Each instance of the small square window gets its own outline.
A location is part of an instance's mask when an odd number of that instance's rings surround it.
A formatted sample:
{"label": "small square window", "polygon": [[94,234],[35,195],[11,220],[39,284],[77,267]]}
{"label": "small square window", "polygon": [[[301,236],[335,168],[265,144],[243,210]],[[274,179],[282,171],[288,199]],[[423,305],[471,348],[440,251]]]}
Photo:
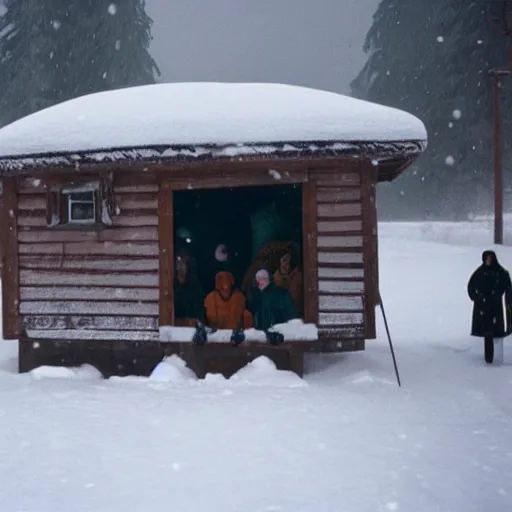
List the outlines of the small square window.
{"label": "small square window", "polygon": [[73,182],[68,184],[54,185],[47,190],[46,207],[46,223],[48,227],[63,227],[67,225],[72,229],[89,229],[93,226],[112,226],[112,218],[117,212],[112,182],[112,176],[107,176],[95,181]]}
{"label": "small square window", "polygon": [[68,206],[68,223],[94,223],[96,219],[96,195],[92,190],[87,192],[78,192],[66,194]]}

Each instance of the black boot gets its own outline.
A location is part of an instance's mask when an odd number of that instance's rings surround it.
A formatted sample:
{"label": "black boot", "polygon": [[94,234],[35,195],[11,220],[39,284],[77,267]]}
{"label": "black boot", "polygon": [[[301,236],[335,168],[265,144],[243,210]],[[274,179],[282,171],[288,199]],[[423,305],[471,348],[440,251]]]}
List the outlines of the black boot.
{"label": "black boot", "polygon": [[278,345],[284,342],[284,337],[282,333],[274,331],[265,331],[266,337],[267,340],[269,344],[274,345]]}
{"label": "black boot", "polygon": [[484,339],[484,345],[485,361],[489,364],[493,363],[494,355],[494,346],[493,337],[489,335],[487,335]]}
{"label": "black boot", "polygon": [[243,329],[234,329],[233,331],[230,339],[232,346],[238,346],[245,341],[245,335]]}
{"label": "black boot", "polygon": [[201,346],[206,344],[207,340],[207,334],[205,326],[201,323],[197,321],[195,331],[192,342],[196,345],[200,345]]}

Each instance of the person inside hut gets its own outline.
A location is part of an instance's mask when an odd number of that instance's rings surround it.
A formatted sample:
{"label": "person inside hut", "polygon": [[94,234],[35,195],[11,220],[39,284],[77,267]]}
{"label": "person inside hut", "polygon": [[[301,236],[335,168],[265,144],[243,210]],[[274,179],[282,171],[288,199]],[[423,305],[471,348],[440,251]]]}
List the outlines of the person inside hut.
{"label": "person inside hut", "polygon": [[175,322],[175,326],[195,326],[197,322],[204,322],[204,293],[196,274],[194,263],[195,261],[191,253],[184,248],[176,252],[175,265],[174,292]]}
{"label": "person inside hut", "polygon": [[273,275],[273,280],[278,287],[288,290],[294,303],[298,313],[302,318],[303,314],[303,296],[302,281],[303,283],[302,273],[298,265],[296,251],[291,243],[284,253],[279,259],[279,266]]}
{"label": "person inside hut", "polygon": [[246,308],[246,297],[240,290],[236,289],[233,275],[229,272],[225,271],[220,271],[215,277],[215,289],[207,295],[204,304],[206,315],[206,322],[210,327],[218,329],[245,329],[253,327],[253,320],[252,315]]}
{"label": "person inside hut", "polygon": [[236,266],[235,255],[231,246],[225,243],[218,243],[215,248],[213,256],[213,275],[216,276],[220,272],[228,272],[232,274],[236,286],[239,286],[239,278]]}
{"label": "person inside hut", "polygon": [[254,325],[256,329],[266,331],[273,326],[277,324],[285,323],[294,318],[298,318],[298,313],[291,296],[288,291],[277,286],[273,281],[270,272],[265,268],[260,268],[255,275],[255,282],[256,286],[250,291],[248,305],[250,310],[254,316]]}
{"label": "person inside hut", "polygon": [[[470,277],[467,288],[468,294],[474,304],[473,311],[471,332],[473,336],[484,338],[484,347],[485,359],[487,363],[493,363],[495,356],[495,348],[500,352],[496,354],[501,360],[503,356],[503,338],[512,333],[512,286],[509,273],[500,265],[494,251],[487,250],[482,253],[482,263]],[[503,308],[503,296],[505,296],[505,315]]]}

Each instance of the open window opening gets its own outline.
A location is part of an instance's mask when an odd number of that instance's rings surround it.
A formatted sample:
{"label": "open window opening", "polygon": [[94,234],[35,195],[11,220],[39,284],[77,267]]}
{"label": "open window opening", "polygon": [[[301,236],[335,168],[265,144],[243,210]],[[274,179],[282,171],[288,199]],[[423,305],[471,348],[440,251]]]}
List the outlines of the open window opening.
{"label": "open window opening", "polygon": [[266,331],[274,325],[304,318],[304,302],[302,252],[302,185],[296,184],[222,189],[174,191],[174,311],[175,325],[194,327],[198,320],[213,329],[245,330],[251,328]]}

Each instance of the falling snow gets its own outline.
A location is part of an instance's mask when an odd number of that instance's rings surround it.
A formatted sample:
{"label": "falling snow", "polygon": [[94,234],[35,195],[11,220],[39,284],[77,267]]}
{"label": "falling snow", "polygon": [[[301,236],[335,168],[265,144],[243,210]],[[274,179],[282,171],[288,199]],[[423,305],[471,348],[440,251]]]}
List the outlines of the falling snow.
{"label": "falling snow", "polygon": [[455,120],[456,119],[460,119],[462,114],[461,111],[462,110],[456,109],[454,110],[453,110],[452,114]]}
{"label": "falling snow", "polygon": [[119,51],[121,46],[121,42],[120,40],[116,40],[115,47],[115,49]]}
{"label": "falling snow", "polygon": [[108,8],[108,10],[109,14],[114,15],[118,14],[117,13],[117,5],[115,3],[111,3]]}
{"label": "falling snow", "polygon": [[448,127],[451,128],[454,126],[454,123],[450,121],[448,124]]}
{"label": "falling snow", "polygon": [[453,156],[449,155],[448,155],[445,160],[445,163],[450,166],[453,166],[455,164],[455,160]]}
{"label": "falling snow", "polygon": [[441,43],[444,42],[444,37],[442,36],[438,36],[437,38],[437,42]]}
{"label": "falling snow", "polygon": [[52,26],[55,30],[59,30],[61,26],[61,22],[57,20],[52,20],[51,22]]}

